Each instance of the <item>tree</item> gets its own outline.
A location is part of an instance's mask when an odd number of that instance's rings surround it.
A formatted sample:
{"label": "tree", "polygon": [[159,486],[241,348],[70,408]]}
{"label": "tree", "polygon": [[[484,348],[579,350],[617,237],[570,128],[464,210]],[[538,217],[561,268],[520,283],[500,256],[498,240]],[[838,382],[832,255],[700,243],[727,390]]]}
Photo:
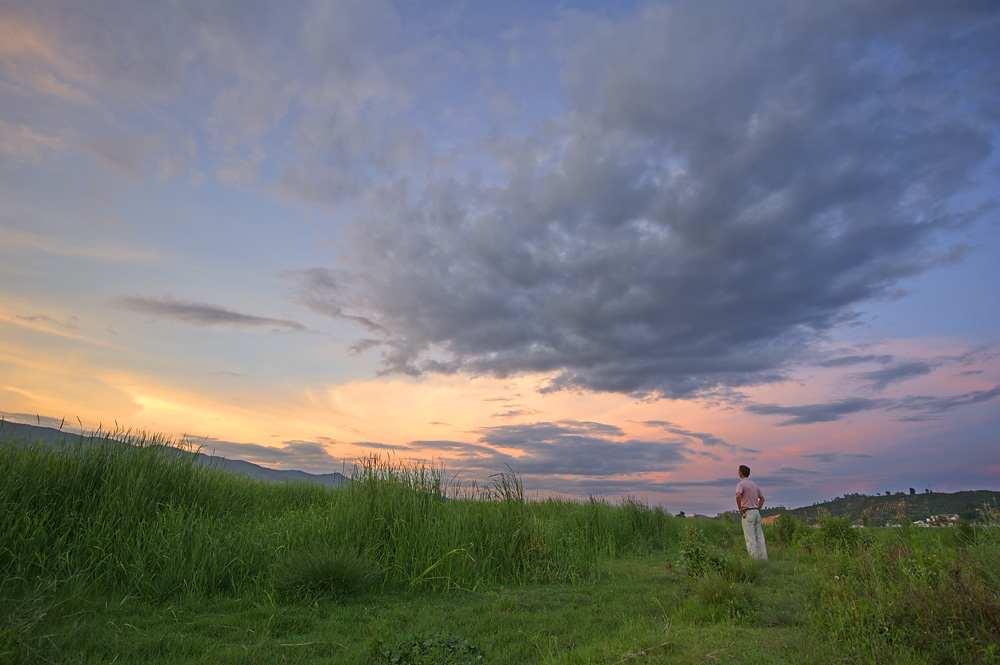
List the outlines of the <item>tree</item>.
{"label": "tree", "polygon": [[915,489],[911,487],[910,489],[909,487],[909,493],[911,496],[916,494],[916,493]]}

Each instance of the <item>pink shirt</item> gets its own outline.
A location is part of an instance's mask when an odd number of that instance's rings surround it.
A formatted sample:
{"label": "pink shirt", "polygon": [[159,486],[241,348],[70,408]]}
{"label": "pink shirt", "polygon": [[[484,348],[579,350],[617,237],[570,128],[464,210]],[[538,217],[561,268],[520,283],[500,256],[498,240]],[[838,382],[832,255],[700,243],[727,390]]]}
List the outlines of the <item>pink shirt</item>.
{"label": "pink shirt", "polygon": [[736,494],[740,496],[740,505],[742,509],[758,509],[761,501],[764,497],[756,483],[748,478],[742,478],[736,487]]}

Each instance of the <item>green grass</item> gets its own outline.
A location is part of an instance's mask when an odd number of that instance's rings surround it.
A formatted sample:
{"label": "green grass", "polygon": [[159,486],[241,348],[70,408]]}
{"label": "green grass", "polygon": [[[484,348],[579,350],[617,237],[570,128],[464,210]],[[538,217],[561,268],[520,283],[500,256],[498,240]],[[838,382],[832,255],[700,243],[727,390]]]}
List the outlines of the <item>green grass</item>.
{"label": "green grass", "polygon": [[441,469],[395,464],[383,458],[360,460],[349,485],[336,490],[307,484],[267,484],[196,466],[155,437],[131,436],[124,443],[105,436],[68,441],[64,452],[9,439],[0,444],[0,663],[509,663],[513,664],[632,663],[755,663],[998,663],[1000,635],[1000,534],[994,525],[960,529],[850,529],[834,519],[816,530],[788,520],[766,530],[771,560],[758,564],[747,558],[738,524],[721,520],[683,520],[633,499],[614,505],[601,501],[525,501],[517,477],[499,473],[486,488],[450,488]]}

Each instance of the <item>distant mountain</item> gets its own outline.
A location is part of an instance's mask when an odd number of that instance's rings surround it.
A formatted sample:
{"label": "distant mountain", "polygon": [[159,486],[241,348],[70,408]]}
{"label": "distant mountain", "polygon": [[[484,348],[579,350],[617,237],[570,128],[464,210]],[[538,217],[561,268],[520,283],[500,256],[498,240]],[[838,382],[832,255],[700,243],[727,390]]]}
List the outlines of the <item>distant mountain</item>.
{"label": "distant mountain", "polygon": [[[853,494],[805,507],[787,509],[789,513],[801,520],[811,523],[817,522],[820,517],[849,517],[853,523],[867,523],[873,526],[898,523],[902,520],[912,522],[938,515],[972,515],[972,511],[983,511],[984,507],[995,509],[1000,505],[1000,491],[976,490],[951,493],[930,492],[908,493],[899,492],[889,495],[875,495]],[[763,518],[779,514],[782,508],[771,508],[762,511]]]}
{"label": "distant mountain", "polygon": [[[335,487],[349,480],[347,476],[337,472],[325,474],[313,474],[296,470],[277,470],[240,460],[232,460],[221,457],[208,455],[199,452],[187,451],[171,446],[170,449],[180,455],[193,456],[195,463],[204,466],[209,466],[233,473],[274,482],[296,481],[315,482]],[[38,442],[48,446],[60,448],[78,443],[81,439],[85,441],[93,439],[93,436],[46,427],[0,421],[0,440],[12,439],[27,442]],[[109,434],[99,433],[96,440],[103,440]],[[113,438],[129,439],[127,435],[117,437],[109,435]]]}

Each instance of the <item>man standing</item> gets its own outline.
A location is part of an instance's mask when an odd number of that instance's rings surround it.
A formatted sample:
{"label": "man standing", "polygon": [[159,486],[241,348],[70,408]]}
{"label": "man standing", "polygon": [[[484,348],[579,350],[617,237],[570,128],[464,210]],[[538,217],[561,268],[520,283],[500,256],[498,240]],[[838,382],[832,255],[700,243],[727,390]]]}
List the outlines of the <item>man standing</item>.
{"label": "man standing", "polygon": [[749,479],[750,469],[747,465],[740,465],[739,470],[740,481],[736,487],[736,502],[742,518],[742,526],[749,555],[756,560],[767,560],[767,555],[765,542],[761,524],[760,508],[763,506],[765,499],[760,489],[756,483]]}

